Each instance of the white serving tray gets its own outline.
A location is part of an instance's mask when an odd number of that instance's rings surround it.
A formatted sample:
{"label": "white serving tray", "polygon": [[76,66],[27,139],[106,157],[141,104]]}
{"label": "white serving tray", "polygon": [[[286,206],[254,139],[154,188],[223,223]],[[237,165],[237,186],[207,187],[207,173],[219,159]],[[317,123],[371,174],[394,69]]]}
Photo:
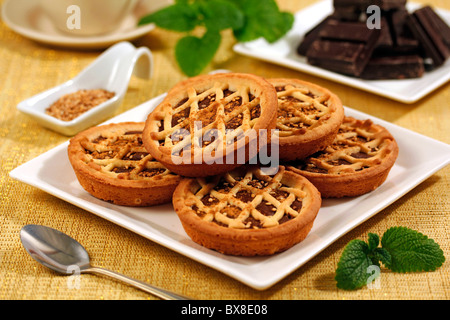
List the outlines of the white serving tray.
{"label": "white serving tray", "polygon": [[[266,257],[238,257],[224,255],[196,244],[186,234],[171,204],[145,208],[133,208],[114,205],[94,198],[81,187],[74,174],[67,155],[68,141],[10,171],[10,177],[35,187],[132,231],[148,239],[221,272],[257,290],[263,290],[273,285],[300,267],[340,237],[397,200],[450,162],[450,146],[349,108],[345,108],[346,115],[361,119],[368,119],[387,128],[396,139],[400,150],[398,159],[384,184],[373,192],[356,198],[324,200],[313,227],[306,239],[285,252]],[[145,121],[148,115],[163,98],[164,94],[109,120],[108,123],[130,121]]]}

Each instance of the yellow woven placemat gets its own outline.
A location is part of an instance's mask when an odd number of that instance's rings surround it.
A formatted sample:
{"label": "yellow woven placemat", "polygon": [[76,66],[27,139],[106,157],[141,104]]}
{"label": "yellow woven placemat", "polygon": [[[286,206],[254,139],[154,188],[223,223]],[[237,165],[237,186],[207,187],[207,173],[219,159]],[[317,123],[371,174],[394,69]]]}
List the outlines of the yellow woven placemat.
{"label": "yellow woven placemat", "polygon": [[[60,230],[74,237],[86,247],[90,254],[93,264],[120,272],[141,280],[199,299],[276,299],[280,300],[303,299],[450,299],[450,270],[448,261],[434,273],[396,274],[382,268],[379,289],[364,288],[354,291],[337,290],[334,275],[339,258],[345,245],[352,239],[366,240],[369,232],[381,234],[391,226],[406,226],[417,230],[438,241],[448,259],[450,253],[449,196],[449,169],[445,168],[422,183],[392,205],[339,239],[303,266],[269,289],[257,291],[223,274],[150,241],[134,233],[35,188],[11,179],[8,174],[11,170],[66,141],[66,137],[41,127],[33,120],[16,109],[18,103],[28,97],[61,83],[74,76],[97,57],[100,51],[78,51],[48,47],[24,38],[9,30],[4,22],[0,22],[0,160],[0,299],[20,300],[25,299],[155,299],[154,297],[122,284],[99,276],[82,275],[79,288],[73,288],[66,277],[60,276],[35,262],[26,252],[20,243],[19,231],[26,224],[43,224]],[[337,93],[346,105],[446,143],[450,143],[450,85],[446,84],[426,98],[412,105],[406,105],[299,72],[235,54],[232,50],[233,39],[225,32],[220,52],[205,72],[220,68],[253,73],[266,77],[296,77],[322,85]],[[154,54],[155,69],[152,80],[132,79],[124,101],[118,113],[128,110],[166,91],[185,76],[180,73],[173,59],[173,46],[180,35],[157,29],[135,42],[136,46],[148,46]],[[280,7],[295,12],[315,1],[278,0]],[[444,0],[431,0],[426,2],[450,10],[450,4]]]}

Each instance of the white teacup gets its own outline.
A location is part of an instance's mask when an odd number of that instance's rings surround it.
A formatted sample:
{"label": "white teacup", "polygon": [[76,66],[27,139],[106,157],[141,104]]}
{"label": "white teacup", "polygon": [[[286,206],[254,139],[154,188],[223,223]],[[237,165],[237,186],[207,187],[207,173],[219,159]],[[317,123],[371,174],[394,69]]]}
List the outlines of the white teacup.
{"label": "white teacup", "polygon": [[138,0],[38,0],[41,7],[53,23],[58,30],[74,35],[87,36],[99,35],[111,32],[118,28],[123,20],[130,14],[137,4]]}

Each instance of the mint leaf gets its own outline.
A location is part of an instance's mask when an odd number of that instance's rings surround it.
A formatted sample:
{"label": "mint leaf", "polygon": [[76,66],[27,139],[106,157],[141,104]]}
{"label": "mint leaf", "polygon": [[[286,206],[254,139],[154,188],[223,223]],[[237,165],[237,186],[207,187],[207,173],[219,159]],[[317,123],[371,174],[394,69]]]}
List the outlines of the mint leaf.
{"label": "mint leaf", "polygon": [[342,289],[349,290],[357,289],[367,284],[367,281],[370,275],[367,271],[369,266],[373,264],[369,256],[369,245],[361,240],[352,240],[345,247],[338,263],[335,279],[337,282],[337,287]]}
{"label": "mint leaf", "polygon": [[197,13],[194,8],[185,2],[178,1],[176,4],[165,7],[159,10],[140,19],[137,25],[141,25],[151,23],[155,23],[159,27],[170,30],[182,32],[190,31],[194,29],[198,24]]}
{"label": "mint leaf", "polygon": [[382,247],[378,247],[380,242],[379,236],[372,233],[368,233],[368,244],[360,240],[353,240],[345,247],[338,264],[335,277],[338,288],[349,290],[357,289],[365,285],[370,277],[367,273],[371,265],[379,266],[380,261],[388,268],[395,272],[403,272],[434,271],[444,263],[445,258],[442,250],[436,242],[419,232],[405,227],[394,227],[387,230],[383,235],[381,242]]}
{"label": "mint leaf", "polygon": [[238,29],[243,27],[244,21],[244,15],[237,6],[233,3],[229,1],[223,0],[207,0],[209,1],[199,2],[199,10],[203,17],[203,21],[207,28],[213,28],[218,30],[233,29]]}
{"label": "mint leaf", "polygon": [[379,243],[380,240],[378,235],[373,233],[369,233],[368,236],[369,251],[371,251],[371,253],[374,249],[378,247]]}
{"label": "mint leaf", "polygon": [[267,41],[274,42],[285,35],[293,26],[295,19],[293,14],[289,12],[280,12],[280,15],[278,16],[277,27],[276,29],[272,30],[274,38],[271,40],[266,37]]}
{"label": "mint leaf", "polygon": [[292,27],[294,20],[292,13],[280,12],[279,8],[274,0],[233,0],[239,7],[243,11],[246,18],[245,22],[242,28],[234,29],[234,34],[237,40],[243,42],[251,41],[261,37],[265,38],[268,42],[273,43],[283,36]]}
{"label": "mint leaf", "polygon": [[385,266],[390,265],[391,261],[391,256],[387,250],[383,248],[375,248],[372,254],[373,256],[372,261],[376,260],[377,261],[381,261]]}
{"label": "mint leaf", "polygon": [[156,12],[147,15],[140,19],[139,24],[155,23],[158,27],[169,30],[181,32],[190,32],[199,27],[206,29],[204,36],[199,38],[188,34],[178,42],[175,48],[176,59],[183,72],[189,76],[197,75],[208,65],[216,53],[221,41],[220,30],[231,29],[237,41],[249,41],[262,37],[270,42],[274,42],[286,34],[288,30],[292,28],[294,17],[291,13],[280,11],[275,0],[175,0],[174,4],[163,8]]}
{"label": "mint leaf", "polygon": [[407,272],[430,271],[434,271],[444,263],[445,259],[442,249],[431,239],[419,232],[405,227],[394,227],[387,230],[384,234],[381,241],[382,248],[388,251],[391,257],[390,263],[386,266],[394,272]]}
{"label": "mint leaf", "polygon": [[201,38],[193,36],[187,36],[179,40],[175,48],[175,54],[177,62],[184,73],[189,76],[194,76],[200,73],[208,64],[211,61],[218,49],[221,41],[221,36],[219,32],[214,30],[208,30]]}

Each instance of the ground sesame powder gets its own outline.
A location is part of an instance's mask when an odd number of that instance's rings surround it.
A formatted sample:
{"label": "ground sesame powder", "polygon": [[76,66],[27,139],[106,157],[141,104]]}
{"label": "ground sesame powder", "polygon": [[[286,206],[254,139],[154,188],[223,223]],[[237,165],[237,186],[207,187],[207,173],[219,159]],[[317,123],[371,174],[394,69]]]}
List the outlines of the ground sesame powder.
{"label": "ground sesame powder", "polygon": [[64,121],[69,121],[74,119],[89,110],[114,97],[115,93],[102,89],[91,89],[87,90],[83,89],[63,96],[46,109],[46,114]]}

